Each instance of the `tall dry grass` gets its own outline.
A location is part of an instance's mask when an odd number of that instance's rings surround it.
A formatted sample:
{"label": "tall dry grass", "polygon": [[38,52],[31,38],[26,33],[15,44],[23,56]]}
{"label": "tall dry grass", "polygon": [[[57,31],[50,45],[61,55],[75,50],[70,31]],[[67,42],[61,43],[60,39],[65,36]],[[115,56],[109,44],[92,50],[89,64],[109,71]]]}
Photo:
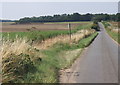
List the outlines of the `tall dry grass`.
{"label": "tall dry grass", "polygon": [[28,40],[24,39],[17,39],[13,42],[9,40],[7,40],[7,41],[3,39],[2,42],[2,47],[1,51],[2,55],[3,58],[7,57],[11,54],[15,54],[18,55],[22,53],[26,53],[27,49],[31,48],[30,47],[30,46],[26,41]]}
{"label": "tall dry grass", "polygon": [[41,43],[36,44],[35,42],[34,46],[35,48],[40,49],[46,49],[50,47],[56,43],[59,42],[67,43],[71,42],[72,43],[76,43],[81,39],[95,32],[95,30],[91,29],[84,29],[82,30],[81,30],[76,33],[72,34],[71,40],[70,41],[70,36],[68,35],[62,35],[49,39],[47,39]]}
{"label": "tall dry grass", "polygon": [[17,81],[28,73],[28,72],[33,71],[33,68],[35,68],[34,64],[36,60],[41,60],[42,54],[41,56],[40,52],[37,51],[39,50],[32,48],[34,47],[31,47],[27,39],[26,38],[22,39],[23,38],[19,39],[21,38],[17,39],[13,40],[15,41],[8,40],[10,39],[6,40],[4,39],[0,40],[2,41],[0,52],[0,53],[2,60],[1,59],[2,65],[2,82],[4,83],[9,82],[13,82]]}
{"label": "tall dry grass", "polygon": [[110,26],[107,27],[113,32],[120,33],[120,29],[118,25],[118,22],[109,22]]}

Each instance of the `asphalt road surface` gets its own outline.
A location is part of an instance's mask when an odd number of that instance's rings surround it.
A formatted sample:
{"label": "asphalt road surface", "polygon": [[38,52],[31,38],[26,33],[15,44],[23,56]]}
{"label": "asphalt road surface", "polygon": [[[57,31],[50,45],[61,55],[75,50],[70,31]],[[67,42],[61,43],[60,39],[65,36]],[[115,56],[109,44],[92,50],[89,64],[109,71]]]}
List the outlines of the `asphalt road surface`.
{"label": "asphalt road surface", "polygon": [[[67,74],[68,78],[67,81],[65,78],[63,82],[66,83],[118,83],[118,44],[113,40],[110,37],[106,32],[102,23],[99,23],[99,24],[101,31],[100,30],[99,34],[93,42],[83,53],[73,66],[72,66],[68,75]],[[69,75],[70,73],[70,77]]]}

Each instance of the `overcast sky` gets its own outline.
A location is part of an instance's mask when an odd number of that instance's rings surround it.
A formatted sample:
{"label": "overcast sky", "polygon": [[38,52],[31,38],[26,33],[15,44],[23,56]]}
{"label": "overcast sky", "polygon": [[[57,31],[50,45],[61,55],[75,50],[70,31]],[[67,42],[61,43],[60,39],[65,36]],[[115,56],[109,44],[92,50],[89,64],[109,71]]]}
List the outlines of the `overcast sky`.
{"label": "overcast sky", "polygon": [[63,13],[69,14],[77,12],[81,14],[90,13],[107,13],[114,14],[118,12],[118,2],[4,2],[0,3],[0,8],[2,5],[2,18],[0,13],[0,18],[5,19],[10,19],[14,20],[15,19],[19,19],[23,17],[28,17],[37,16],[48,15],[61,14],[65,14]]}

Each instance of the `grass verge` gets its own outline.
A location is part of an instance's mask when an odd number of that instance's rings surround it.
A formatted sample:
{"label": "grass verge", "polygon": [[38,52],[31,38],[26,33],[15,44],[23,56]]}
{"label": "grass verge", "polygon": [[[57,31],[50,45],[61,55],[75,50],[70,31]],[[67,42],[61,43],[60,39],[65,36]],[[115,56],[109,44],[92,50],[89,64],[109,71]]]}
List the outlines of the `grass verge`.
{"label": "grass verge", "polygon": [[103,22],[103,26],[104,25],[107,32],[112,38],[120,44],[120,37],[117,36],[120,36],[120,33],[119,32],[115,32],[108,28],[110,25],[109,23],[105,22]]}
{"label": "grass verge", "polygon": [[[23,82],[32,83],[41,83],[39,82],[44,83],[58,83],[59,81],[59,76],[58,74],[60,73],[58,73],[60,69],[68,68],[79,56],[82,50],[86,47],[94,40],[98,33],[95,33],[81,40],[76,44],[60,43],[55,44],[54,46],[47,50],[42,50],[42,53],[46,56],[44,57],[43,57],[41,62],[36,64],[35,66],[37,70],[35,73],[28,73],[26,77],[24,77]],[[78,50],[77,54],[71,57],[66,55],[66,52],[73,52],[74,50],[74,54],[76,50]],[[69,53],[68,54],[69,56]],[[65,57],[66,56],[68,57]]]}

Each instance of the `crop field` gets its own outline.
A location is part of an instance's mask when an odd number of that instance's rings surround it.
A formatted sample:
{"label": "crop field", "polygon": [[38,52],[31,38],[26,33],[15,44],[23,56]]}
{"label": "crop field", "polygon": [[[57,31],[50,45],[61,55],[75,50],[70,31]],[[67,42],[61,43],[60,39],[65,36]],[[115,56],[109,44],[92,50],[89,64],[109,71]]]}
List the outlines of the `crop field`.
{"label": "crop field", "polygon": [[[68,30],[68,22],[62,22],[48,23],[38,23],[24,24],[16,24],[13,22],[3,22],[2,25],[2,30],[0,31],[7,32],[25,32],[29,31],[33,30],[31,31],[36,30]],[[80,25],[84,25],[90,22],[70,22],[71,26],[71,29],[73,29]]]}

